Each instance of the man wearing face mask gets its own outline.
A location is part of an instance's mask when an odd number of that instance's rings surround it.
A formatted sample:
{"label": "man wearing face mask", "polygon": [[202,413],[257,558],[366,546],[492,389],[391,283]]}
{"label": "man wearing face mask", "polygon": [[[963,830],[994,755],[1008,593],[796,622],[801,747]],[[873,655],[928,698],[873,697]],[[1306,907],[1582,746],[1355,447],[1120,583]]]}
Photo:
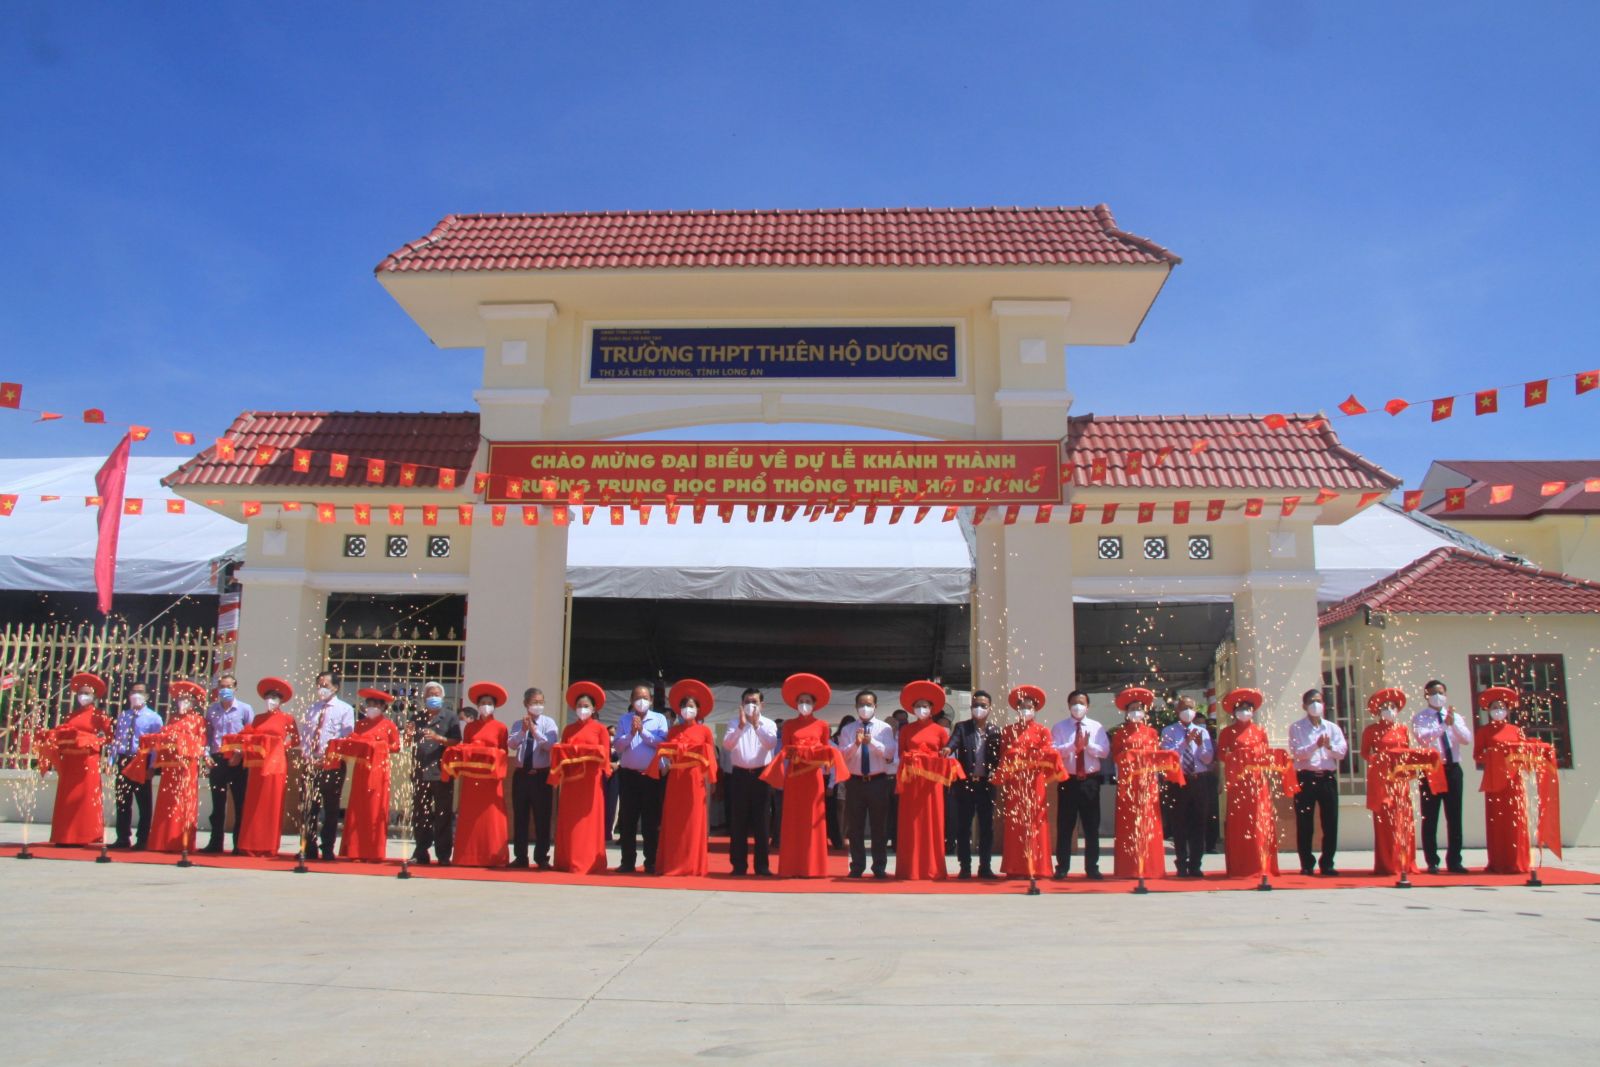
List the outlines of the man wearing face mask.
{"label": "man wearing face mask", "polygon": [[[144,683],[136,683],[130,687],[125,709],[118,714],[113,735],[112,752],[116,770],[115,780],[116,838],[110,848],[143,850],[146,846],[151,821],[152,793],[148,771],[151,754],[147,751],[140,753],[140,738],[161,731],[163,723],[160,715],[147,705],[148,689]],[[144,760],[146,765],[137,781],[126,775],[129,765],[136,759]],[[133,809],[136,803],[138,811],[137,836],[129,838],[133,827]]]}
{"label": "man wearing face mask", "polygon": [[1086,878],[1097,880],[1102,877],[1098,869],[1099,853],[1100,792],[1102,782],[1101,761],[1111,756],[1110,741],[1104,726],[1088,715],[1089,695],[1080,689],[1068,694],[1068,716],[1051,729],[1052,746],[1059,752],[1068,777],[1057,785],[1058,801],[1055,880],[1065,880],[1069,873],[1073,847],[1072,840],[1075,826],[1082,832]]}
{"label": "man wearing face mask", "polygon": [[862,878],[867,865],[866,836],[870,818],[872,841],[872,870],[875,878],[887,878],[888,833],[897,757],[895,730],[891,725],[876,718],[876,693],[865,689],[856,695],[856,721],[847,724],[840,733],[839,748],[850,778],[845,788],[845,817],[850,855],[849,877]]}
{"label": "man wearing face mask", "polygon": [[209,770],[210,809],[208,843],[202,851],[208,853],[223,852],[228,802],[231,796],[234,812],[234,851],[238,852],[238,835],[246,794],[248,771],[237,754],[230,756],[221,751],[223,738],[243,731],[255,717],[254,708],[236,698],[236,678],[231,674],[223,674],[217,679],[216,700],[206,709],[207,739],[206,766]]}
{"label": "man wearing face mask", "polygon": [[314,701],[306,709],[299,724],[303,756],[315,767],[308,821],[304,834],[307,860],[335,860],[335,843],[342,818],[341,800],[347,769],[343,759],[330,768],[324,764],[328,743],[332,740],[349,736],[355,728],[354,708],[337,696],[337,681],[333,673],[325,671],[317,675]]}
{"label": "man wearing face mask", "polygon": [[1449,873],[1463,874],[1468,873],[1463,861],[1462,800],[1463,790],[1462,757],[1471,750],[1473,735],[1471,726],[1450,704],[1446,688],[1441,680],[1429,680],[1424,689],[1426,706],[1419,709],[1411,718],[1411,731],[1419,747],[1437,749],[1441,754],[1446,792],[1437,794],[1425,780],[1421,789],[1422,825],[1422,844],[1430,875],[1439,869],[1438,828],[1440,809],[1442,805],[1447,826],[1446,862]]}
{"label": "man wearing face mask", "polygon": [[442,684],[432,680],[423,686],[422,709],[406,727],[408,738],[416,745],[413,768],[413,808],[412,819],[415,842],[411,862],[420,865],[430,864],[435,856],[442,865],[450,862],[453,845],[453,807],[454,783],[442,777],[441,761],[445,748],[461,740],[461,726],[459,718],[447,702]]}
{"label": "man wearing face mask", "polygon": [[528,847],[531,815],[534,843],[534,865],[541,870],[547,869],[552,838],[553,790],[548,782],[552,748],[561,738],[554,720],[545,714],[545,698],[542,690],[536,687],[525,690],[523,705],[525,713],[510,725],[509,747],[515,766],[512,782],[513,835],[511,867],[526,869],[529,865]]}
{"label": "man wearing face mask", "polygon": [[[1338,767],[1349,751],[1347,739],[1338,724],[1326,718],[1324,697],[1321,689],[1310,689],[1303,694],[1301,702],[1306,715],[1290,725],[1288,731],[1288,746],[1294,761],[1299,790],[1295,798],[1297,841],[1302,875],[1310,876],[1316,868],[1324,876],[1336,876],[1334,858],[1337,846],[1338,808]],[[1320,861],[1313,854],[1313,817],[1319,807],[1322,838]]]}
{"label": "man wearing face mask", "polygon": [[646,774],[669,730],[665,716],[652,708],[653,687],[642,683],[632,689],[630,710],[623,714],[617,725],[614,750],[619,759],[618,778],[618,829],[621,857],[618,873],[635,873],[638,850],[638,838],[642,837],[644,873],[654,874],[664,783]]}
{"label": "man wearing face mask", "polygon": [[1175,786],[1172,833],[1177,878],[1202,878],[1201,864],[1205,851],[1206,824],[1210,804],[1216,793],[1214,773],[1214,746],[1210,733],[1198,719],[1194,698],[1185,696],[1177,701],[1177,721],[1166,726],[1160,733],[1160,747],[1177,753],[1185,779],[1183,784]]}
{"label": "man wearing face mask", "polygon": [[729,771],[725,786],[729,794],[730,814],[729,856],[732,875],[742,876],[747,873],[751,836],[754,840],[754,871],[759,877],[771,874],[769,855],[771,788],[761,777],[771,762],[778,747],[778,729],[775,722],[762,714],[764,695],[760,689],[748,688],[743,692],[737,719],[725,728],[722,745],[729,761]]}
{"label": "man wearing face mask", "polygon": [[954,782],[951,788],[953,802],[955,849],[959,865],[958,878],[972,877],[972,837],[974,819],[977,824],[978,848],[978,877],[992,880],[993,826],[995,803],[993,777],[1002,757],[1001,729],[990,720],[993,701],[988,691],[975,690],[971,698],[971,717],[954,724],[949,743],[950,754],[961,766],[965,777]]}

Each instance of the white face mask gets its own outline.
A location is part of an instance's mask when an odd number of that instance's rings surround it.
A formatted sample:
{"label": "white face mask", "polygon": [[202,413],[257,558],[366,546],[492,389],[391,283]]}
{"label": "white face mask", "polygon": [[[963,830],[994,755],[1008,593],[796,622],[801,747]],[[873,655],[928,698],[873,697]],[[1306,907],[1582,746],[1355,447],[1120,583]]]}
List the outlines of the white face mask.
{"label": "white face mask", "polygon": [[1490,719],[1495,722],[1500,722],[1505,721],[1508,717],[1508,709],[1502,706],[1490,707]]}
{"label": "white face mask", "polygon": [[1180,722],[1187,725],[1193,721],[1195,717],[1195,709],[1185,707],[1180,709],[1178,713],[1178,717]]}
{"label": "white face mask", "polygon": [[918,720],[928,720],[931,716],[931,707],[924,707],[920,706],[915,709],[915,714]]}
{"label": "white face mask", "polygon": [[989,706],[972,706],[972,717],[979,720],[985,719],[989,712]]}
{"label": "white face mask", "polygon": [[1070,706],[1070,711],[1073,718],[1081,720],[1086,715],[1087,709],[1087,704],[1075,703]]}
{"label": "white face mask", "polygon": [[697,718],[698,712],[697,708],[690,706],[685,706],[680,713],[684,720],[692,722]]}
{"label": "white face mask", "polygon": [[325,701],[332,697],[334,692],[332,688],[325,686],[317,688],[317,695],[319,699]]}
{"label": "white face mask", "polygon": [[369,718],[374,718],[383,715],[383,709],[381,705],[369,705],[364,708],[364,715]]}
{"label": "white face mask", "polygon": [[1307,704],[1307,711],[1311,718],[1321,718],[1324,711],[1324,704],[1319,701],[1313,701]]}
{"label": "white face mask", "polygon": [[129,695],[129,706],[134,709],[141,709],[145,707],[146,703],[146,698],[144,694],[140,693],[134,693]]}
{"label": "white face mask", "polygon": [[268,711],[277,710],[281,702],[279,698],[274,696],[265,697],[265,706]]}
{"label": "white face mask", "polygon": [[594,708],[586,705],[580,705],[574,710],[579,720],[588,720],[594,713]]}
{"label": "white face mask", "polygon": [[1427,700],[1430,707],[1437,710],[1443,710],[1448,704],[1448,696],[1444,693],[1436,692],[1428,695]]}
{"label": "white face mask", "polygon": [[811,716],[814,709],[813,703],[809,701],[797,701],[797,709],[802,716]]}
{"label": "white face mask", "polygon": [[1391,706],[1386,706],[1380,709],[1380,716],[1383,721],[1391,723],[1396,721],[1398,714],[1398,710]]}
{"label": "white face mask", "polygon": [[81,693],[77,695],[77,702],[79,706],[88,706],[94,703],[95,696],[91,693]]}
{"label": "white face mask", "polygon": [[[760,705],[754,702],[746,702],[743,706],[744,714],[754,717],[759,713]],[[803,704],[802,707],[810,707],[806,704]]]}
{"label": "white face mask", "polygon": [[1031,722],[1035,717],[1036,713],[1036,709],[1029,707],[1023,707],[1021,710],[1021,716],[1024,721]]}
{"label": "white face mask", "polygon": [[1241,708],[1236,712],[1235,716],[1236,722],[1247,724],[1253,720],[1254,710],[1249,708]]}
{"label": "white face mask", "polygon": [[543,716],[545,709],[545,705],[538,703],[528,705],[527,709],[530,714],[536,717]]}
{"label": "white face mask", "polygon": [[875,707],[868,705],[859,705],[857,708],[857,713],[861,720],[866,721],[870,721],[873,717],[875,713]]}
{"label": "white face mask", "polygon": [[185,699],[180,699],[177,703],[179,712],[185,714],[191,711],[193,707],[192,701]]}
{"label": "white face mask", "polygon": [[1146,711],[1139,709],[1131,709],[1127,717],[1129,722],[1135,724],[1142,724],[1146,718]]}
{"label": "white face mask", "polygon": [[640,698],[633,701],[633,710],[642,714],[649,711],[651,702],[645,698]]}
{"label": "white face mask", "polygon": [[485,702],[479,705],[479,718],[492,718],[495,710],[495,704]]}

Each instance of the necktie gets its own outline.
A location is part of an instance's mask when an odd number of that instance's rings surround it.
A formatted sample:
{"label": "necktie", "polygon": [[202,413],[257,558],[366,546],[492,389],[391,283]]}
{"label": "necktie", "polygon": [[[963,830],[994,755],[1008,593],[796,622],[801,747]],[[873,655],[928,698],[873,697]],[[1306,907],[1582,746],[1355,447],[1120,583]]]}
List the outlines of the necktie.
{"label": "necktie", "polygon": [[1441,741],[1444,759],[1447,764],[1453,761],[1453,754],[1449,734],[1449,730],[1444,718],[1445,712],[1439,712],[1441,731]]}
{"label": "necktie", "polygon": [[979,728],[976,732],[977,737],[974,764],[974,776],[979,777],[986,777],[987,773],[985,758],[986,743],[983,729]]}
{"label": "necktie", "polygon": [[860,762],[862,777],[869,776],[871,764],[870,728],[863,726],[860,731],[865,735],[866,739],[860,750]]}
{"label": "necktie", "polygon": [[535,729],[529,728],[525,734],[521,758],[521,762],[524,769],[530,769],[535,747]]}
{"label": "necktie", "polygon": [[1084,727],[1080,723],[1077,728],[1075,738],[1075,776],[1081,778],[1086,776],[1085,759],[1086,736]]}

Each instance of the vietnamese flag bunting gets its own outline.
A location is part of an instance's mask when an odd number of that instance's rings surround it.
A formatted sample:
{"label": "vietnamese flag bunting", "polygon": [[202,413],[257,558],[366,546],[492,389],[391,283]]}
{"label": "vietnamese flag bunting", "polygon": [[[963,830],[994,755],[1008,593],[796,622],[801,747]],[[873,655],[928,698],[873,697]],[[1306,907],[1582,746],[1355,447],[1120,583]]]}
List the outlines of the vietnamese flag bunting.
{"label": "vietnamese flag bunting", "polygon": [[192,432],[182,431],[174,431],[173,436],[175,443],[179,445],[189,446],[193,446],[196,440],[195,436]]}
{"label": "vietnamese flag bunting", "polygon": [[58,420],[62,418],[62,414],[46,411],[41,411],[36,421],[41,422]]}
{"label": "vietnamese flag bunting", "polygon": [[1172,456],[1174,450],[1172,446],[1162,446],[1157,451],[1154,463],[1157,467],[1163,464]]}
{"label": "vietnamese flag bunting", "polygon": [[455,488],[457,483],[457,473],[454,469],[448,468],[440,468],[438,475],[438,488],[445,490],[451,490]]}
{"label": "vietnamese flag bunting", "polygon": [[1225,506],[1225,500],[1210,500],[1207,506],[1206,521],[1211,522],[1219,521],[1222,518]]}
{"label": "vietnamese flag bunting", "polygon": [[1491,504],[1503,504],[1508,502],[1512,499],[1514,488],[1513,484],[1497,484],[1491,486],[1490,500]]}
{"label": "vietnamese flag bunting", "polygon": [[725,524],[731,523],[733,509],[733,505],[728,503],[723,503],[718,506],[718,518]]}
{"label": "vietnamese flag bunting", "polygon": [[[488,489],[490,475],[486,472],[474,472],[474,485],[473,492],[479,494],[483,493]],[[578,500],[581,500],[581,492]]]}
{"label": "vietnamese flag bunting", "polygon": [[386,473],[386,461],[381,459],[368,459],[366,465],[366,482],[374,484],[380,484],[384,481]]}
{"label": "vietnamese flag bunting", "polygon": [[1101,516],[1101,524],[1105,525],[1113,523],[1117,514],[1118,504],[1114,502],[1103,505]]}
{"label": "vietnamese flag bunting", "polygon": [[1282,499],[1280,507],[1280,516],[1286,518],[1292,515],[1298,507],[1303,497],[1297,495],[1295,496],[1287,496]]}
{"label": "vietnamese flag bunting", "polygon": [[539,523],[539,515],[537,505],[523,505],[522,510],[523,522],[525,526],[537,526]]}
{"label": "vietnamese flag bunting", "polygon": [[1584,492],[1589,493],[1600,493],[1600,477],[1595,478],[1586,478],[1584,485]]}
{"label": "vietnamese flag bunting", "polygon": [[148,439],[151,431],[150,427],[134,425],[130,427],[130,435],[134,441],[143,441]]}
{"label": "vietnamese flag bunting", "polygon": [[680,510],[680,504],[673,503],[666,506],[666,518],[668,525],[676,525]]}
{"label": "vietnamese flag bunting", "polygon": [[458,524],[462,526],[471,526],[473,523],[474,512],[473,505],[469,504],[462,504],[458,506]]}
{"label": "vietnamese flag bunting", "polygon": [[298,512],[302,510],[302,504],[298,501],[283,501],[280,506],[282,512]]}
{"label": "vietnamese flag bunting", "polygon": [[17,502],[19,498],[17,494],[0,494],[0,517],[7,517],[13,514]]}
{"label": "vietnamese flag bunting", "polygon": [[1479,390],[1475,395],[1475,414],[1479,416],[1498,412],[1498,389]]}
{"label": "vietnamese flag bunting", "polygon": [[406,487],[415,486],[417,476],[418,468],[416,464],[402,463],[400,469],[400,474],[399,485]]}
{"label": "vietnamese flag bunting", "polygon": [[439,510],[437,505],[424,505],[422,509],[422,522],[424,526],[436,526],[438,521],[438,512]]}
{"label": "vietnamese flag bunting", "polygon": [[1575,395],[1582,395],[1600,387],[1600,370],[1596,370],[1578,374],[1575,379]]}
{"label": "vietnamese flag bunting", "polygon": [[1422,490],[1408,490],[1403,493],[1403,507],[1404,511],[1408,512],[1416,510],[1420,507],[1423,495]]}
{"label": "vietnamese flag bunting", "polygon": [[166,511],[170,514],[184,514],[186,511],[186,501],[180,498],[175,498],[166,500]]}
{"label": "vietnamese flag bunting", "polygon": [[1045,504],[1036,506],[1035,520],[1035,524],[1050,523],[1053,513],[1053,505]]}
{"label": "vietnamese flag bunting", "polygon": [[568,507],[564,505],[556,505],[552,507],[552,522],[555,526],[564,527],[569,525],[570,515]]}
{"label": "vietnamese flag bunting", "polygon": [[1074,503],[1070,505],[1069,514],[1069,524],[1075,524],[1083,522],[1086,514],[1086,505],[1082,503]]}
{"label": "vietnamese flag bunting", "polygon": [[143,502],[141,498],[125,498],[123,512],[126,515],[140,515],[143,513],[142,506]]}
{"label": "vietnamese flag bunting", "polygon": [[506,520],[507,512],[507,507],[504,505],[491,505],[491,525],[496,527],[503,526]]}
{"label": "vietnamese flag bunting", "polygon": [[1141,502],[1138,506],[1137,519],[1138,524],[1145,524],[1153,521],[1155,508],[1155,502]]}
{"label": "vietnamese flag bunting", "polygon": [[20,409],[22,391],[22,384],[13,382],[0,382],[0,407],[15,409]]}
{"label": "vietnamese flag bunting", "polygon": [[1020,511],[1020,505],[1013,504],[1008,506],[1004,514],[1003,521],[1003,525],[1014,525],[1018,518]]}
{"label": "vietnamese flag bunting", "polygon": [[1246,500],[1244,508],[1244,516],[1252,518],[1261,516],[1264,508],[1264,498],[1250,498]]}
{"label": "vietnamese flag bunting", "polygon": [[343,454],[331,453],[329,463],[329,474],[330,478],[343,479],[347,475],[349,463],[349,457]]}
{"label": "vietnamese flag bunting", "polygon": [[955,506],[947,506],[940,521],[945,522],[950,522],[955,520],[959,512],[959,508]]}
{"label": "vietnamese flag bunting", "polygon": [[1076,464],[1072,462],[1065,462],[1060,465],[1059,482],[1064,485],[1070,483],[1074,475]]}
{"label": "vietnamese flag bunting", "polygon": [[1287,418],[1281,414],[1270,414],[1263,419],[1263,423],[1267,429],[1274,430],[1283,430],[1287,428],[1288,424]]}
{"label": "vietnamese flag bunting", "polygon": [[262,504],[258,501],[243,501],[242,508],[243,517],[247,519],[254,517],[260,514],[262,509]]}
{"label": "vietnamese flag bunting", "polygon": [[370,505],[363,503],[357,503],[353,507],[354,522],[358,525],[365,526],[370,525],[371,512]]}
{"label": "vietnamese flag bunting", "polygon": [[387,509],[389,526],[403,526],[405,523],[405,506],[402,504],[390,504]]}
{"label": "vietnamese flag bunting", "polygon": [[580,510],[582,525],[589,525],[596,507],[590,504],[584,504]]}
{"label": "vietnamese flag bunting", "polygon": [[316,508],[318,522],[324,524],[331,524],[336,522],[336,505],[328,503],[319,503]]}
{"label": "vietnamese flag bunting", "polygon": [[509,499],[522,499],[522,481],[518,478],[512,478],[506,480],[505,489],[505,496]]}
{"label": "vietnamese flag bunting", "polygon": [[989,505],[983,504],[975,507],[973,511],[972,522],[974,526],[981,524],[984,520],[989,510]]}
{"label": "vietnamese flag bunting", "polygon": [[1380,500],[1386,495],[1384,492],[1368,492],[1361,495],[1358,505],[1358,509],[1363,509]]}
{"label": "vietnamese flag bunting", "polygon": [[104,412],[100,409],[92,408],[84,411],[82,415],[82,421],[86,424],[105,424],[105,417]]}
{"label": "vietnamese flag bunting", "polygon": [[1321,506],[1338,497],[1338,493],[1329,489],[1324,488],[1319,490],[1318,494],[1314,502],[1317,506]]}
{"label": "vietnamese flag bunting", "polygon": [[1466,502],[1466,487],[1461,487],[1446,489],[1445,498],[1445,511],[1451,511],[1463,510]]}
{"label": "vietnamese flag bunting", "polygon": [[1384,410],[1392,416],[1397,416],[1401,413],[1409,408],[1410,402],[1400,398],[1393,398],[1385,403]]}
{"label": "vietnamese flag bunting", "polygon": [[84,497],[86,507],[100,507],[104,502],[103,498],[98,495]]}
{"label": "vietnamese flag bunting", "polygon": [[1185,525],[1188,523],[1190,514],[1190,502],[1186,501],[1178,501],[1173,503],[1173,509],[1172,520],[1174,525]]}
{"label": "vietnamese flag bunting", "polygon": [[647,525],[648,523],[652,508],[651,504],[639,504],[637,507],[641,525]]}
{"label": "vietnamese flag bunting", "polygon": [[610,507],[610,520],[612,525],[617,526],[623,525],[624,519],[624,510],[622,506],[618,505],[614,505]]}
{"label": "vietnamese flag bunting", "polygon": [[1454,397],[1447,397],[1434,400],[1432,406],[1431,421],[1435,422],[1442,421],[1451,417],[1453,413]]}
{"label": "vietnamese flag bunting", "polygon": [[[782,521],[787,522],[792,520],[798,512],[799,504],[790,503],[785,505],[782,510]],[[675,506],[674,504],[669,504],[669,508]],[[923,509],[924,513],[927,510]]]}
{"label": "vietnamese flag bunting", "polygon": [[276,447],[264,444],[256,447],[253,454],[253,463],[257,466],[262,466],[270,464],[276,455]]}
{"label": "vietnamese flag bunting", "polygon": [[898,523],[902,517],[905,509],[903,505],[896,505],[892,507],[888,524],[893,525]]}
{"label": "vietnamese flag bunting", "polygon": [[1141,473],[1143,462],[1143,452],[1140,450],[1132,450],[1127,453],[1125,460],[1125,471],[1130,476],[1136,476]]}
{"label": "vietnamese flag bunting", "polygon": [[1352,393],[1342,402],[1338,405],[1338,409],[1344,414],[1348,416],[1355,416],[1367,413],[1367,408],[1358,400],[1356,396]]}
{"label": "vietnamese flag bunting", "polygon": [[1549,497],[1557,495],[1566,490],[1569,484],[1565,481],[1549,481],[1541,484],[1540,495],[1543,497]]}
{"label": "vietnamese flag bunting", "polygon": [[1524,407],[1530,407],[1546,403],[1548,396],[1548,379],[1527,382],[1524,387]]}
{"label": "vietnamese flag bunting", "polygon": [[310,473],[313,454],[311,450],[303,449],[293,449],[292,468],[295,472],[304,473]]}
{"label": "vietnamese flag bunting", "polygon": [[220,461],[231,462],[236,459],[236,447],[234,441],[228,438],[220,438],[215,441],[215,458]]}
{"label": "vietnamese flag bunting", "polygon": [[1091,467],[1090,480],[1093,482],[1103,482],[1107,474],[1107,462],[1105,457],[1095,457],[1091,462]]}
{"label": "vietnamese flag bunting", "polygon": [[1200,455],[1210,447],[1210,440],[1201,438],[1194,441],[1190,447],[1190,454],[1196,456]]}
{"label": "vietnamese flag bunting", "polygon": [[[695,524],[702,524],[707,507],[707,500],[702,496],[695,499],[692,506],[692,519]],[[812,521],[816,521],[814,515]]]}

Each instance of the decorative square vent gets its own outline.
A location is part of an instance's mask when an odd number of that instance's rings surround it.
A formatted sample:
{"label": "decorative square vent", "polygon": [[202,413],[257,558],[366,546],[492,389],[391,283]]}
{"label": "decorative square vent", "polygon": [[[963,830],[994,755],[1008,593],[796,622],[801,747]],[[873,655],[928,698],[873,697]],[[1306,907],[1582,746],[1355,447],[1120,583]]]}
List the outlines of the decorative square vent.
{"label": "decorative square vent", "polygon": [[449,557],[451,549],[450,537],[446,535],[435,535],[429,537],[427,543],[427,556],[432,559],[444,559]]}
{"label": "decorative square vent", "polygon": [[407,556],[409,551],[409,537],[405,535],[388,535],[386,542],[386,557],[391,558],[403,558]]}
{"label": "decorative square vent", "polygon": [[1097,555],[1102,560],[1119,560],[1123,558],[1122,538],[1118,536],[1100,536],[1097,541]]}
{"label": "decorative square vent", "polygon": [[1163,536],[1144,537],[1143,544],[1143,555],[1146,560],[1158,561],[1168,559],[1168,545],[1167,538]]}
{"label": "decorative square vent", "polygon": [[1210,536],[1194,535],[1187,539],[1188,557],[1192,560],[1203,561],[1212,559],[1212,545]]}
{"label": "decorative square vent", "polygon": [[343,555],[348,558],[363,558],[367,555],[368,543],[367,535],[361,534],[347,534],[344,540],[344,546]]}

